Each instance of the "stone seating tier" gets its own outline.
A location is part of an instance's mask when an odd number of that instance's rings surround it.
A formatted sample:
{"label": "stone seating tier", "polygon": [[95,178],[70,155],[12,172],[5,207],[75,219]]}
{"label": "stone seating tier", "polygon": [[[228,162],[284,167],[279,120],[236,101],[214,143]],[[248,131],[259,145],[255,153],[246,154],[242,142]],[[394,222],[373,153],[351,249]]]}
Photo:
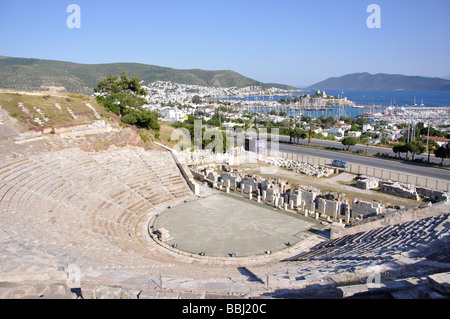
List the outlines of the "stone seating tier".
{"label": "stone seating tier", "polygon": [[[184,196],[190,196],[190,191],[178,171],[174,162],[164,161],[164,171],[170,167],[171,180],[152,179],[150,183],[146,181],[159,171],[160,161],[152,163],[141,164],[139,156],[134,156],[135,163],[129,162],[127,166],[135,166],[144,171],[136,179],[139,183],[129,182],[128,177],[133,175],[121,175],[118,170],[115,175],[112,168],[104,167],[95,160],[102,156],[84,153],[77,150],[65,150],[65,151],[44,155],[28,160],[19,161],[0,168],[0,209],[11,212],[20,217],[26,227],[18,227],[25,232],[20,238],[26,239],[40,230],[33,229],[39,226],[50,236],[37,236],[29,241],[42,243],[44,247],[50,243],[58,243],[66,248],[71,246],[75,240],[84,243],[97,243],[100,251],[123,250],[134,248],[142,253],[141,243],[136,243],[135,229],[137,222],[157,205]],[[8,229],[16,235],[15,226]],[[169,189],[176,189],[178,193],[172,194]],[[110,242],[109,248],[104,248],[105,242]],[[133,154],[136,150],[130,149],[129,153]],[[176,187],[172,187],[171,182],[176,183]],[[5,219],[5,213],[0,216]]]}
{"label": "stone seating tier", "polygon": [[[0,165],[0,282],[52,277],[65,273],[61,270],[69,264],[75,264],[81,267],[84,280],[88,280],[122,286],[130,284],[131,277],[139,285],[150,283],[149,277],[160,275],[170,277],[170,282],[178,289],[184,289],[186,283],[192,283],[192,290],[201,289],[211,291],[237,283],[251,286],[255,291],[266,289],[259,283],[249,282],[231,263],[197,259],[179,255],[160,246],[149,237],[147,227],[150,218],[170,205],[178,204],[193,196],[169,152],[147,152],[139,148],[129,148],[96,153],[85,153],[79,150],[71,149],[43,154]],[[269,275],[271,287],[300,287],[332,272],[336,275],[364,270],[368,265],[387,262],[400,253],[420,257],[446,234],[446,229],[438,226],[448,220],[448,213],[435,217],[393,226],[389,226],[328,241],[320,240],[315,248],[310,247],[287,262],[255,263],[249,270],[263,280]]]}
{"label": "stone seating tier", "polygon": [[319,260],[324,259],[328,260],[333,259],[362,259],[373,258],[388,259],[401,252],[412,255],[426,254],[426,250],[432,242],[438,241],[441,235],[446,236],[448,232],[444,229],[437,229],[436,227],[449,219],[449,213],[437,216],[401,224],[394,226],[388,226],[356,234],[344,236],[327,242],[320,245],[310,252],[291,257],[288,261],[295,261],[316,259]]}

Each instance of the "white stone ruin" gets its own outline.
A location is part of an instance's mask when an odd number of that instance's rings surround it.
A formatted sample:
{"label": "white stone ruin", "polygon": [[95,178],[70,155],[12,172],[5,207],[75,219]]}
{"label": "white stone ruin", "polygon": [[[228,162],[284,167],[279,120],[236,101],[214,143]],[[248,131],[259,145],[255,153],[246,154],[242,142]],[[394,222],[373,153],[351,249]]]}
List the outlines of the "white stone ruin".
{"label": "white stone ruin", "polygon": [[172,240],[173,238],[170,234],[168,230],[164,228],[159,228],[156,233],[159,239],[160,240],[164,242],[167,241]]}
{"label": "white stone ruin", "polygon": [[74,112],[68,107],[67,106],[68,111],[74,120],[77,120],[78,119],[78,115],[77,117]]}
{"label": "white stone ruin", "polygon": [[279,158],[272,157],[262,161],[276,166],[281,167],[292,170],[292,171],[310,176],[321,178],[319,177],[326,177],[334,174],[335,170],[334,168],[330,168],[323,166],[315,164],[311,164],[304,162],[300,162],[286,159],[277,157]]}
{"label": "white stone ruin", "polygon": [[86,103],[86,106],[94,112],[94,116],[98,119],[101,119],[101,117],[96,110],[90,103]]}
{"label": "white stone ruin", "polygon": [[[46,116],[42,110],[36,107],[33,107],[36,112],[40,115],[41,115],[42,119],[46,122],[49,122],[50,119]],[[36,121],[36,118],[35,121],[36,122],[38,122],[41,126],[42,125],[40,119],[39,121]]]}

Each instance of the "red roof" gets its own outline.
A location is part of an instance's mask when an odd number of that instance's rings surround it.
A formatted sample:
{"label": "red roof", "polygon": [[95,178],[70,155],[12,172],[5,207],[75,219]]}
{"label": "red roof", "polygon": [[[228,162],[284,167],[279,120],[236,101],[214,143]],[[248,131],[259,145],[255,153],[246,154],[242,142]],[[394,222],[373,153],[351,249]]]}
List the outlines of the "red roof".
{"label": "red roof", "polygon": [[[429,136],[429,139],[432,140],[436,141],[437,142],[449,142],[450,140],[450,139],[442,138],[444,137]],[[427,139],[427,136],[424,136],[423,134],[422,138]]]}

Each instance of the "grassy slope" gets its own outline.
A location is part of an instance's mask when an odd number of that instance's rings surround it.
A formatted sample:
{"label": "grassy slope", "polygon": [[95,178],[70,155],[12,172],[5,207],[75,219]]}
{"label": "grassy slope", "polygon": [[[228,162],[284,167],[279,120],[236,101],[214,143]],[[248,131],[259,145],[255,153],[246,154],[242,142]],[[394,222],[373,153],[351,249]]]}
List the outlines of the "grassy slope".
{"label": "grassy slope", "polygon": [[[10,115],[15,114],[22,128],[22,131],[37,130],[41,128],[47,128],[75,125],[90,123],[96,120],[93,111],[86,106],[86,103],[90,103],[96,109],[99,114],[104,116],[107,112],[94,99],[89,96],[73,94],[61,95],[37,95],[14,93],[0,93],[0,104],[2,108],[8,111]],[[42,127],[33,121],[35,117],[42,119],[40,115],[34,110],[34,106],[42,110],[49,119],[50,117],[50,122],[45,123]],[[17,106],[20,101],[30,110],[31,116],[25,113]],[[68,106],[79,118],[74,120],[68,111]],[[62,108],[61,112],[54,104],[59,103]]]}
{"label": "grassy slope", "polygon": [[[61,127],[85,124],[89,124],[96,120],[93,111],[86,106],[86,103],[90,103],[102,117],[102,119],[118,128],[120,127],[125,128],[130,126],[124,124],[112,113],[104,109],[104,107],[98,104],[96,100],[90,96],[70,93],[66,94],[55,94],[51,95],[41,94],[37,95],[21,93],[0,93],[0,106],[11,115],[14,114],[18,122],[20,132],[36,131],[45,128]],[[160,122],[161,130],[157,132],[141,129],[139,130],[139,134],[147,136],[149,141],[155,141],[170,146],[174,146],[178,141],[171,141],[171,136],[174,129],[169,123],[164,122]],[[42,110],[51,120],[42,127],[33,121],[36,116],[42,120],[40,115],[34,110],[34,106]],[[31,111],[31,116],[23,112],[18,106],[18,102],[22,102]],[[76,121],[68,111],[68,107],[79,117]],[[56,102],[62,106],[62,112],[55,105]],[[104,142],[109,145],[108,141]]]}

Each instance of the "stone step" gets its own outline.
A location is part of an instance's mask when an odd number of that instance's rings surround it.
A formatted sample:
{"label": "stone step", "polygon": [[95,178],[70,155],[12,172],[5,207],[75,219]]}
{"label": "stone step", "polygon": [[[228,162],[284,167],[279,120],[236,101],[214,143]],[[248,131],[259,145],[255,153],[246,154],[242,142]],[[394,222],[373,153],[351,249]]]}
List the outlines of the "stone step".
{"label": "stone step", "polygon": [[52,281],[67,280],[67,273],[60,271],[46,271],[44,272],[31,272],[13,273],[9,274],[3,273],[0,274],[0,282],[9,282],[16,283],[38,281]]}
{"label": "stone step", "polygon": [[26,283],[4,282],[0,282],[0,299],[75,299],[77,296],[73,293],[63,284],[58,283],[50,284],[43,282],[30,281]]}

